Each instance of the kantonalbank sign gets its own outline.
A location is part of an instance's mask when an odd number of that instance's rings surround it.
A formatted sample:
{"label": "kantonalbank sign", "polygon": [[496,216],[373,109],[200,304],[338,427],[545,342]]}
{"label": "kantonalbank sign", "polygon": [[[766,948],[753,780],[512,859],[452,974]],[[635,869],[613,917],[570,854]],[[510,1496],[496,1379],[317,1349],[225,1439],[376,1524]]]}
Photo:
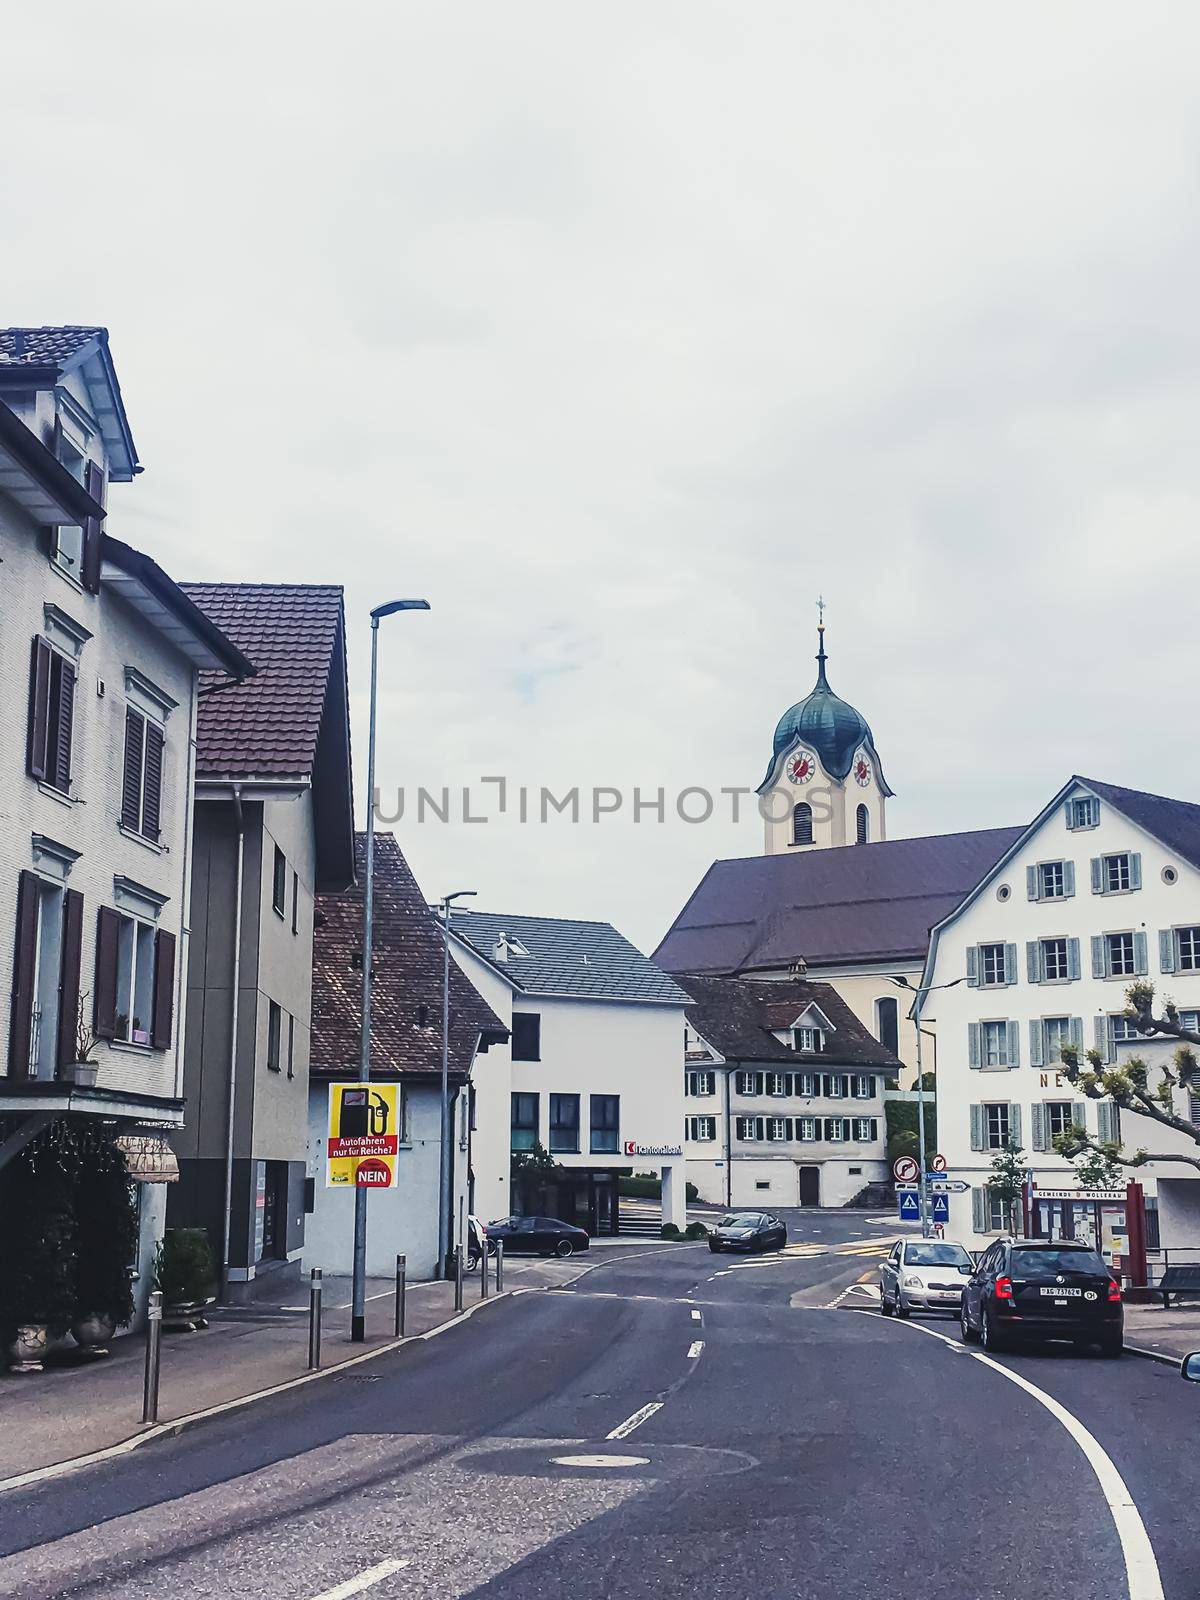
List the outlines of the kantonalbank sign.
{"label": "kantonalbank sign", "polygon": [[625,1141],[624,1152],[627,1157],[647,1157],[654,1158],[683,1156],[682,1145],[644,1145],[632,1140]]}

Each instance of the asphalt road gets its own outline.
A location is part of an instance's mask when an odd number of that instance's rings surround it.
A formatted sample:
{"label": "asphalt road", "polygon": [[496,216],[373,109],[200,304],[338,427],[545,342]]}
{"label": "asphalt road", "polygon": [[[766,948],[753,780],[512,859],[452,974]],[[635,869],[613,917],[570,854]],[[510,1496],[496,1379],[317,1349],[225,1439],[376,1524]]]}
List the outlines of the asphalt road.
{"label": "asphalt road", "polygon": [[857,1213],[794,1213],[787,1253],[746,1263],[696,1246],[610,1251],[573,1284],[496,1303],[446,1334],[319,1383],[156,1441],[122,1458],[0,1498],[0,1594],[21,1596],[220,1597],[308,1600],[486,1595],[489,1600],[597,1600],[619,1597],[919,1596],[963,1600],[1032,1595],[1060,1600],[1193,1600],[1200,1591],[1200,1561],[1190,1529],[1200,1487],[1200,1393],[1161,1365],[1045,1351],[987,1361],[962,1348],[952,1321],[884,1322],[857,1286],[898,1230]]}

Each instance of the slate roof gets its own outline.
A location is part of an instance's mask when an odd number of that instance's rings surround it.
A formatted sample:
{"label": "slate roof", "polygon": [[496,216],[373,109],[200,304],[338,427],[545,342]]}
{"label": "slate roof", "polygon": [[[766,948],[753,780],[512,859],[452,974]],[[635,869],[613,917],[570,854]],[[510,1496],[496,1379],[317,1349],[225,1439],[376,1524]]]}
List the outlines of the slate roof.
{"label": "slate roof", "polygon": [[1094,792],[1098,798],[1111,804],[1127,817],[1192,866],[1200,869],[1200,805],[1114,785],[1079,776],[1076,780]]}
{"label": "slate roof", "polygon": [[[440,1073],[443,949],[440,929],[393,835],[376,834],[375,847],[371,1069],[383,1079]],[[361,1021],[363,879],[365,872],[365,833],[355,835],[357,884],[342,894],[317,896],[313,967],[311,1075],[322,1078],[357,1076],[360,1051]],[[459,1083],[468,1075],[481,1032],[503,1040],[508,1031],[453,960],[451,970],[449,1074]]]}
{"label": "slate roof", "polygon": [[204,695],[204,690],[224,680],[218,675],[202,675],[197,734],[197,776],[201,778],[288,778],[312,776],[327,690],[334,667],[343,653],[343,591],[338,585],[182,583],[183,591],[256,667],[256,676],[247,683]]}
{"label": "slate roof", "polygon": [[67,325],[54,327],[12,327],[0,329],[0,364],[50,365],[68,361],[101,336],[106,336],[106,329],[98,326]]}
{"label": "slate roof", "polygon": [[[752,980],[705,977],[686,980],[694,999],[685,1012],[691,1027],[728,1061],[757,1061],[787,1063],[790,1067],[845,1065],[884,1071],[899,1076],[901,1062],[875,1038],[830,985],[822,982]],[[789,1028],[810,1004],[818,1006],[835,1030],[826,1034],[826,1049],[818,1054],[801,1054],[774,1038],[773,1031]]]}
{"label": "slate roof", "polygon": [[784,967],[801,958],[812,965],[921,959],[926,953],[930,928],[952,912],[1023,832],[1021,828],[1000,828],[714,862],[653,955],[654,962],[688,981],[686,974],[734,974]]}
{"label": "slate roof", "polygon": [[[689,998],[682,989],[608,923],[471,911],[453,914],[452,927],[476,952],[503,972],[522,993],[584,998],[631,1000],[681,1005]],[[496,947],[503,934],[523,947],[529,954],[510,953],[506,959],[497,959]]]}

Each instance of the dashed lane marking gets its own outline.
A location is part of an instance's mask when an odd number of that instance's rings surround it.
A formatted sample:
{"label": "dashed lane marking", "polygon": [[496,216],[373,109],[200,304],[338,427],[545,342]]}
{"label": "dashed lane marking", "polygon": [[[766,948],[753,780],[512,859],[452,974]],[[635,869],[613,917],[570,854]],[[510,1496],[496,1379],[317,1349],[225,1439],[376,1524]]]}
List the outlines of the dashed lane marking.
{"label": "dashed lane marking", "polygon": [[610,1441],[622,1439],[626,1437],[663,1407],[664,1401],[655,1401],[642,1407],[606,1435],[606,1439]]}
{"label": "dashed lane marking", "polygon": [[704,1348],[704,1341],[696,1340],[690,1346],[688,1352],[688,1359],[694,1359],[698,1358]]}
{"label": "dashed lane marking", "polygon": [[700,1311],[695,1309],[691,1310],[691,1320],[698,1322],[702,1320]]}
{"label": "dashed lane marking", "polygon": [[410,1565],[409,1559],[388,1559],[366,1569],[355,1577],[314,1597],[314,1600],[346,1600],[367,1590],[393,1574],[404,1569]]}

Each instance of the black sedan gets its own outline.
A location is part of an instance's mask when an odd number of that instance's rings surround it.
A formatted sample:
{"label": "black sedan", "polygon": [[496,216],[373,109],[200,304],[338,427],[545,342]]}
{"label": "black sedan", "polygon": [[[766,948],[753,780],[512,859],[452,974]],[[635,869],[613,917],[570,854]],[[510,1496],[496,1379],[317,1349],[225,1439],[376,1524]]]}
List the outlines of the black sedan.
{"label": "black sedan", "polygon": [[486,1233],[489,1249],[495,1241],[503,1241],[505,1254],[551,1254],[563,1258],[588,1249],[591,1240],[586,1230],[558,1219],[539,1216],[506,1217],[487,1224]]}
{"label": "black sedan", "polygon": [[997,1241],[986,1250],[964,1287],[961,1305],[961,1325],[964,1342],[982,1341],[985,1349],[1003,1348],[1031,1339],[1067,1339],[1079,1345],[1098,1344],[1105,1356],[1120,1357],[1123,1350],[1123,1313],[1121,1289],[1098,1253],[1089,1245],[1064,1241],[1008,1239]]}
{"label": "black sedan", "polygon": [[757,1212],[728,1213],[716,1224],[710,1236],[709,1247],[712,1252],[733,1251],[763,1251],[781,1248],[787,1243],[787,1230],[785,1224],[772,1214]]}

